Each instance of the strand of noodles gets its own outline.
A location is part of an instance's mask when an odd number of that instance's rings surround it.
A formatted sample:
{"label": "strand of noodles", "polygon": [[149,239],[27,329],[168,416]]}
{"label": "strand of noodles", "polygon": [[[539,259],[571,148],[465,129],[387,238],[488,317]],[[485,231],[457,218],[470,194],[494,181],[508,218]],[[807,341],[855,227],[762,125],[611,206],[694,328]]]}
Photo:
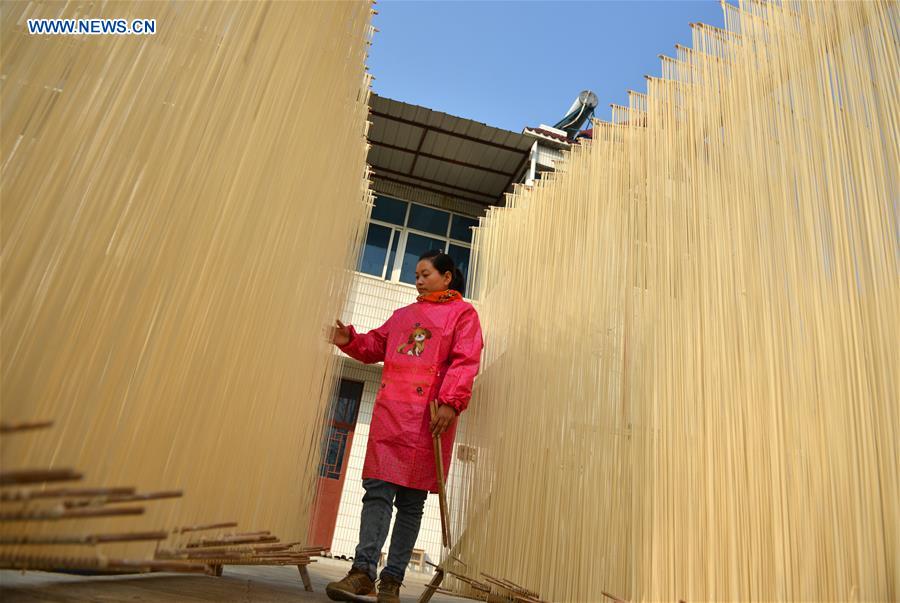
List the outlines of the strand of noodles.
{"label": "strand of noodles", "polygon": [[[66,525],[65,531],[90,534],[236,521],[244,532],[267,528],[284,540],[305,542],[324,415],[332,382],[333,356],[321,331],[343,303],[370,205],[365,161],[369,79],[365,72],[366,49],[372,34],[369,3],[314,2],[18,3],[0,5],[3,129],[0,135],[2,216],[2,412],[4,421],[55,419],[53,429],[2,438],[3,468],[77,467],[85,473],[84,486],[137,487],[139,492],[181,489],[183,500],[154,502],[141,519],[90,520]],[[157,30],[153,36],[37,36],[26,33],[26,18],[156,18]],[[153,545],[105,545],[103,554],[142,558],[152,555]],[[48,535],[60,527],[33,523],[3,529],[5,534]],[[53,547],[52,555],[84,555],[82,550]],[[45,553],[32,545],[27,554]]]}
{"label": "strand of noodles", "polygon": [[899,4],[885,1],[824,3],[751,1],[724,5],[725,29],[694,23],[692,48],[678,47],[674,60],[663,58],[663,78],[648,78],[646,93],[629,93],[629,106],[615,108],[612,122],[595,122],[593,141],[576,147],[556,170],[529,188],[520,187],[482,220],[475,234],[475,284],[487,347],[463,442],[477,452],[454,488],[465,502],[455,515],[459,557],[468,575],[497,574],[557,601],[596,601],[602,591],[630,601],[854,601],[897,600],[900,581],[900,414],[900,363],[895,349],[900,335],[900,243],[898,239],[900,90],[897,86]]}

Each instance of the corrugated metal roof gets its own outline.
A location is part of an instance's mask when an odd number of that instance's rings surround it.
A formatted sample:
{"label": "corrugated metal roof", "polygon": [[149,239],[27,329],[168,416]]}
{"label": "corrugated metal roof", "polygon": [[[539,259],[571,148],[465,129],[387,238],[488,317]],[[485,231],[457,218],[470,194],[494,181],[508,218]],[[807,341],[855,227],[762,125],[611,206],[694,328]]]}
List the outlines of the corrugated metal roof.
{"label": "corrugated metal roof", "polygon": [[486,205],[503,204],[503,195],[523,174],[533,140],[521,134],[372,94],[370,98],[369,160],[376,177],[413,186]]}

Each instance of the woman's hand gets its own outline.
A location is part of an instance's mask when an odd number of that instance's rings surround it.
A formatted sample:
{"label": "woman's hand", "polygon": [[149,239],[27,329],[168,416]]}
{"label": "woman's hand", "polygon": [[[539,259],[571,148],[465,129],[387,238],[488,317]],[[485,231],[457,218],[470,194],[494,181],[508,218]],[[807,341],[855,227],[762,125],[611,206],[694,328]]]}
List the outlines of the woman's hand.
{"label": "woman's hand", "polygon": [[456,414],[452,407],[445,405],[441,405],[432,419],[430,425],[431,432],[433,436],[441,436],[450,426],[456,417]]}
{"label": "woman's hand", "polygon": [[351,333],[349,327],[345,326],[340,320],[336,320],[336,326],[331,328],[331,342],[338,346],[344,346],[350,343]]}

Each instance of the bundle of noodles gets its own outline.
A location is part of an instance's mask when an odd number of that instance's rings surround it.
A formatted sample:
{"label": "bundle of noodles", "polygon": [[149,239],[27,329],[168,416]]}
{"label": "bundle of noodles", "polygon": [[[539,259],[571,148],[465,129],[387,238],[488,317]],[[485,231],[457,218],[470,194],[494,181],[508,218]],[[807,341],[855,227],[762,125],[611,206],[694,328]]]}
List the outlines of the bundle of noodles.
{"label": "bundle of noodles", "polygon": [[[267,529],[289,540],[304,541],[317,467],[321,427],[331,385],[333,354],[321,331],[343,303],[370,205],[365,160],[369,78],[365,72],[366,49],[372,33],[369,3],[79,2],[37,4],[20,2],[2,4],[2,187],[2,414],[5,421],[54,419],[54,429],[3,437],[3,469],[75,467],[85,475],[79,486],[130,486],[142,491],[182,489],[184,497],[148,505],[144,516],[72,521],[4,524],[4,534],[85,534],[236,520],[243,530]],[[155,35],[40,36],[27,34],[27,18],[155,18]],[[150,555],[152,545],[107,546],[104,554]],[[53,554],[84,554],[82,550],[55,548]],[[51,550],[30,546],[29,554]]]}
{"label": "bundle of noodles", "polygon": [[457,517],[458,556],[470,576],[482,571],[508,578],[556,601],[599,601],[605,592],[630,601],[779,601],[896,600],[900,578],[900,449],[898,338],[900,327],[897,224],[898,174],[898,4],[890,2],[750,2],[724,6],[726,29],[694,24],[693,48],[679,47],[676,58],[663,58],[663,78],[649,78],[646,94],[631,93],[629,107],[614,107],[612,122],[594,124],[593,142],[575,149],[555,174],[510,196],[507,207],[490,211],[476,234],[476,278],[487,353],[468,419],[465,442],[476,451],[458,488],[468,501]]}

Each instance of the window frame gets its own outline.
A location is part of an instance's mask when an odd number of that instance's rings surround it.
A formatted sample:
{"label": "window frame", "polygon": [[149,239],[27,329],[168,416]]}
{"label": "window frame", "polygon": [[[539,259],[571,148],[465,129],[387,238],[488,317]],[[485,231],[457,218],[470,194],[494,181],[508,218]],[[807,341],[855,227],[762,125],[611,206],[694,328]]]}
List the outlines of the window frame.
{"label": "window frame", "polygon": [[[403,285],[410,285],[399,280],[402,269],[402,258],[405,253],[408,235],[410,233],[429,238],[443,240],[443,252],[447,253],[451,244],[468,249],[471,257],[472,243],[450,237],[454,218],[457,216],[478,222],[479,217],[472,216],[388,195],[383,196],[407,203],[403,226],[371,218],[367,220],[366,236],[368,236],[368,225],[373,224],[387,228],[391,230],[384,262],[380,276],[356,270],[359,274]],[[444,212],[450,215],[445,235],[441,235],[407,227],[412,205],[416,205]],[[397,248],[393,256],[393,265],[388,266],[392,262],[391,252],[395,237],[399,237]]]}

